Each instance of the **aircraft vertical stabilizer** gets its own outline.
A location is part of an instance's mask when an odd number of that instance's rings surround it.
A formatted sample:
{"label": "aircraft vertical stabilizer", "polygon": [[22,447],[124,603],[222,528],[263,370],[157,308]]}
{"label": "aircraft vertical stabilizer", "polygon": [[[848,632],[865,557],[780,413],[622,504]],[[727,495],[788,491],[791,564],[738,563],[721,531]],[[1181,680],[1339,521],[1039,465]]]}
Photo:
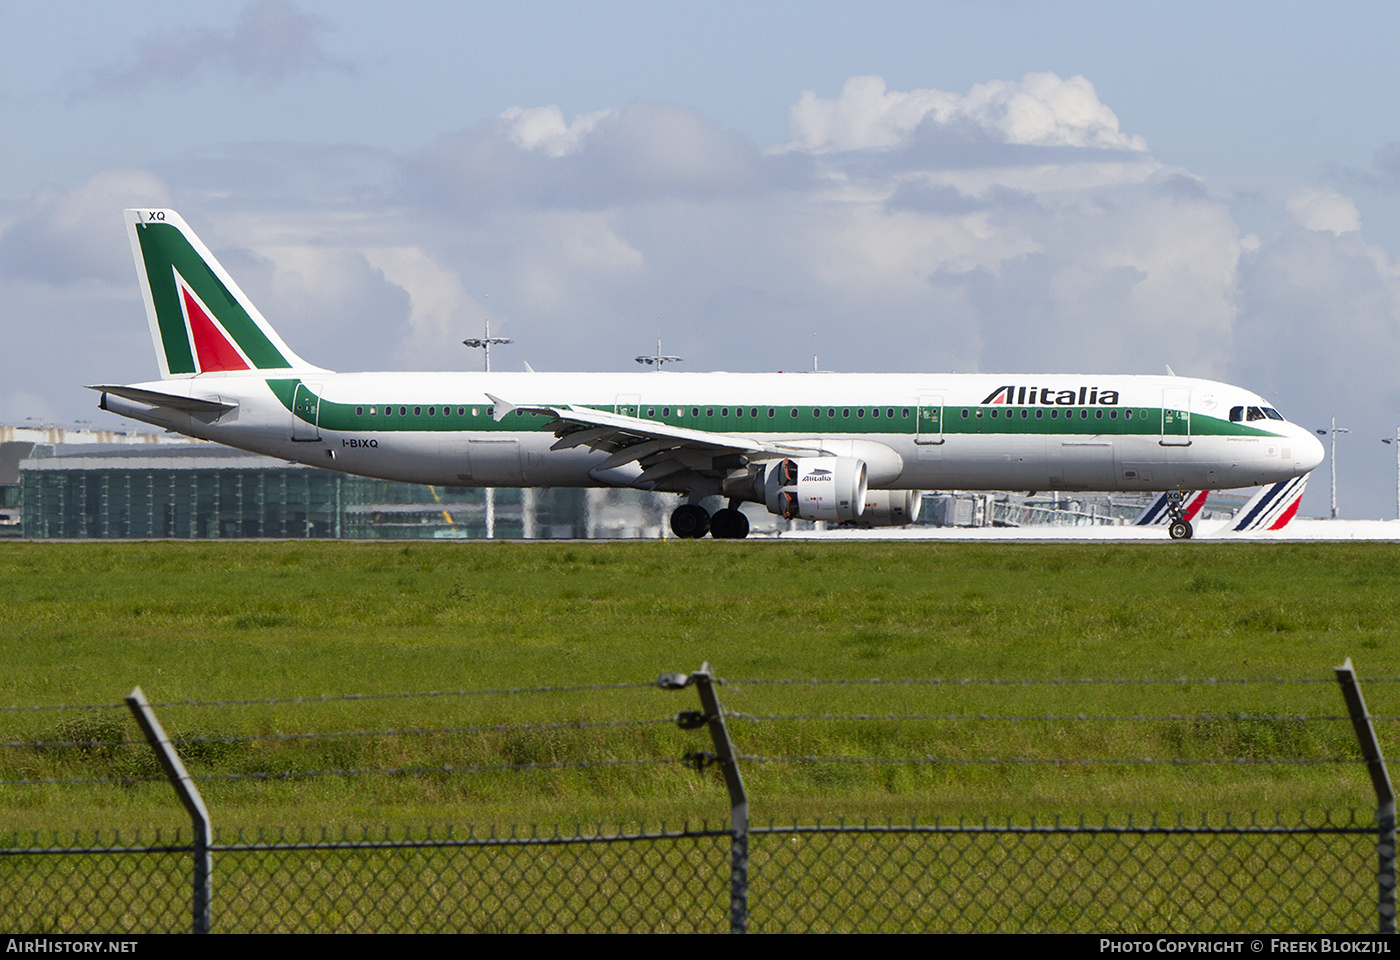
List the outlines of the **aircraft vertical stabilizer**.
{"label": "aircraft vertical stabilizer", "polygon": [[124,211],[150,326],[163,379],[251,370],[304,371],[319,370],[298,357],[284,342],[180,216],[173,210],[128,209]]}

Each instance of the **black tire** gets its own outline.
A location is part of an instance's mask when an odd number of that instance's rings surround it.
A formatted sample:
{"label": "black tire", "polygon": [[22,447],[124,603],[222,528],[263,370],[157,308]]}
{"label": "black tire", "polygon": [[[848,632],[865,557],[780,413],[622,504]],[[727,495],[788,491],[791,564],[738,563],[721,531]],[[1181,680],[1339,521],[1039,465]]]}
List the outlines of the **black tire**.
{"label": "black tire", "polygon": [[1193,532],[1190,524],[1185,521],[1173,521],[1170,525],[1169,532],[1171,539],[1176,540],[1189,539]]}
{"label": "black tire", "polygon": [[687,539],[703,538],[709,531],[711,523],[709,513],[701,506],[694,504],[685,504],[675,509],[672,514],[670,520],[671,529],[678,538]]}
{"label": "black tire", "polygon": [[715,512],[710,518],[710,527],[711,535],[717,539],[743,539],[749,534],[749,522],[747,518],[740,510],[725,508]]}

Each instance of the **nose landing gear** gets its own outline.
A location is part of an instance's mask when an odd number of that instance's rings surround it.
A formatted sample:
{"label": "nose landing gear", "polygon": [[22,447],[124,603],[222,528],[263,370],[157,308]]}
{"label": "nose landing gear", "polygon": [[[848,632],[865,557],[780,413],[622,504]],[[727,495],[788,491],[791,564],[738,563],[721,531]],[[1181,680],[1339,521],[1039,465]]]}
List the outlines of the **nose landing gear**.
{"label": "nose landing gear", "polygon": [[1168,512],[1171,519],[1169,526],[1169,535],[1171,539],[1176,540],[1191,539],[1194,531],[1191,523],[1184,518],[1182,506],[1183,497],[1180,491],[1173,491],[1168,494]]}

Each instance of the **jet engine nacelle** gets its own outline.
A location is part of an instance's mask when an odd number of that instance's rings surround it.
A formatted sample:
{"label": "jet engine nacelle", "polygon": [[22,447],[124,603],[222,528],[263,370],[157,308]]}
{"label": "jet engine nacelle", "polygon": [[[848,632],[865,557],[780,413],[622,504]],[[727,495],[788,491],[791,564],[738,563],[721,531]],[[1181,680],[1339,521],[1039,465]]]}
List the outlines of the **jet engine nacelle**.
{"label": "jet engine nacelle", "polygon": [[867,467],[861,459],[849,457],[801,457],[775,461],[766,467],[764,478],[765,504],[770,512],[791,519],[846,522],[859,518],[863,511],[867,494]]}
{"label": "jet engine nacelle", "polygon": [[863,511],[859,517],[848,522],[849,526],[864,528],[907,525],[917,521],[923,498],[923,490],[871,490],[866,493]]}

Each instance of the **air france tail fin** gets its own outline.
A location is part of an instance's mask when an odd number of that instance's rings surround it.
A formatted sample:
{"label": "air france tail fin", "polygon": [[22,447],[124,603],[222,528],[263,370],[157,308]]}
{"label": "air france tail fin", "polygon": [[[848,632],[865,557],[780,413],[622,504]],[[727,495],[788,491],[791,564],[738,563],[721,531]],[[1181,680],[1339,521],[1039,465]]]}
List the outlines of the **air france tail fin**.
{"label": "air france tail fin", "polygon": [[293,353],[180,216],[172,210],[129,209],[124,212],[153,339],[163,379],[253,370],[303,372],[320,370]]}
{"label": "air france tail fin", "polygon": [[1279,482],[1264,488],[1237,512],[1229,527],[1231,532],[1270,531],[1283,529],[1295,516],[1305,489],[1308,475]]}

